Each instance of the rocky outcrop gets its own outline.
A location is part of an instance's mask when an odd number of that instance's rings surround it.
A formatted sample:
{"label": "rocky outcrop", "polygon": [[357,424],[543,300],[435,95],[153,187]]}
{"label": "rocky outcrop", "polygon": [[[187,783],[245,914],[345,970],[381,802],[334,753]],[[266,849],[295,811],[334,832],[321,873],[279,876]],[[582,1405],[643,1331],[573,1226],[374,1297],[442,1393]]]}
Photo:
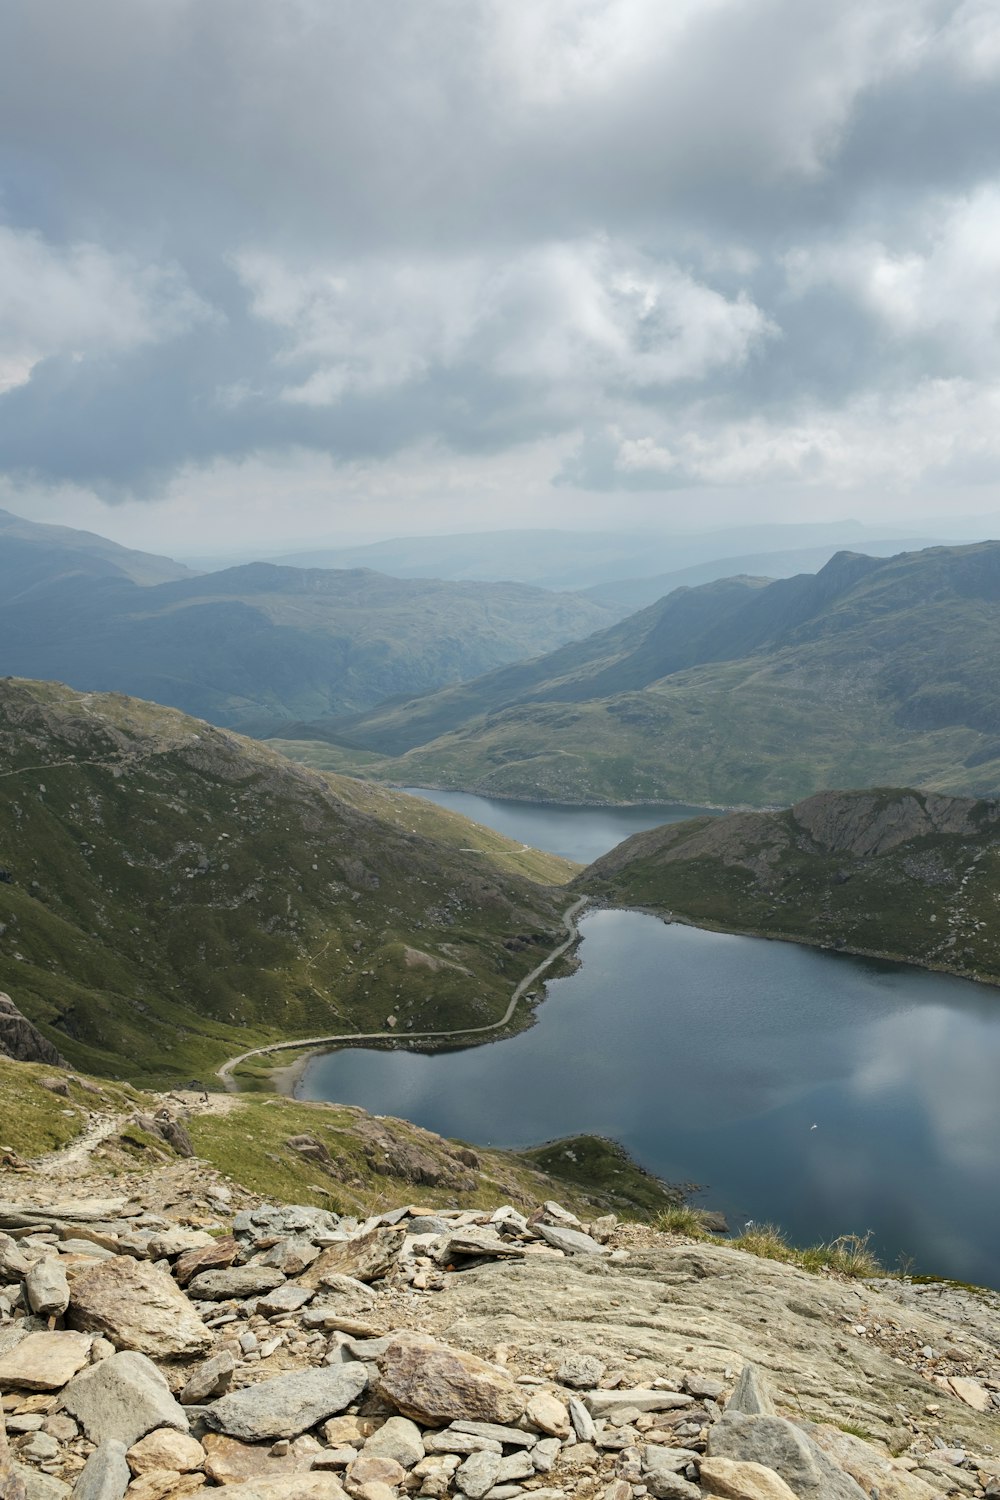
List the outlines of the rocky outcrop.
{"label": "rocky outcrop", "polygon": [[[239,1500],[560,1500],[919,1500],[1000,1495],[1000,1297],[892,1281],[884,1286],[815,1275],[718,1245],[685,1243],[605,1217],[588,1225],[551,1200],[529,1213],[410,1206],[358,1221],[307,1206],[264,1204],[210,1221],[222,1264],[210,1265],[213,1236],[121,1198],[44,1205],[0,1203],[0,1220],[13,1231],[0,1245],[0,1376],[9,1448],[0,1440],[0,1496],[7,1500],[161,1500],[226,1487]],[[51,1310],[45,1322],[32,1311],[31,1287]]]}
{"label": "rocky outcrop", "polygon": [[0,992],[0,1055],[19,1061],[38,1063],[60,1067],[68,1067],[57,1050],[18,1009],[8,994]]}

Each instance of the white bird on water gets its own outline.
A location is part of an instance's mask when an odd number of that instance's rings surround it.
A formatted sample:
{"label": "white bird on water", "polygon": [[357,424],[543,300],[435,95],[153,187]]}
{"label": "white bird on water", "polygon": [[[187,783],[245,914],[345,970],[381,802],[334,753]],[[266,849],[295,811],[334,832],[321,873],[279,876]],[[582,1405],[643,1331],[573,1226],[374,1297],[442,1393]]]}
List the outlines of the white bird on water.
{"label": "white bird on water", "polygon": [[814,1123],[810,1126],[810,1130],[816,1130],[819,1126],[815,1123]]}

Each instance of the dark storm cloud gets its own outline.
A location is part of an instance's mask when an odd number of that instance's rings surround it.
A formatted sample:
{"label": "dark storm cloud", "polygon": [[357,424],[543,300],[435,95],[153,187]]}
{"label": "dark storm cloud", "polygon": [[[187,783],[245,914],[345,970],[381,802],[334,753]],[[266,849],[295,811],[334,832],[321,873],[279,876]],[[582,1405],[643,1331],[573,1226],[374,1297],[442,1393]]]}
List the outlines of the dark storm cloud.
{"label": "dark storm cloud", "polygon": [[[1000,185],[992,146],[1000,128],[1000,27],[979,0],[882,0],[820,8],[786,0],[476,0],[340,0],[90,0],[37,0],[4,13],[0,32],[0,467],[14,477],[89,485],[108,498],[159,493],[176,472],[256,453],[310,448],[344,462],[381,462],[429,441],[461,457],[563,436],[578,443],[560,481],[621,489],[854,475],[870,439],[876,474],[1000,473],[993,404],[1000,371],[992,320],[1000,307]],[[923,433],[935,421],[948,427],[935,447]]]}

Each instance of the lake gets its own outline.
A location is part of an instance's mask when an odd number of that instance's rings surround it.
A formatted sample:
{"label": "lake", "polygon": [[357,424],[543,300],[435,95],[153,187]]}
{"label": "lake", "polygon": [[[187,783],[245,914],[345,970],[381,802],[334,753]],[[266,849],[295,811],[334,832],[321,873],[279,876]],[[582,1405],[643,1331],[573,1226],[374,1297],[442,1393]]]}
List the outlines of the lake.
{"label": "lake", "polygon": [[[443,1134],[483,1145],[520,1146],[591,1131],[620,1140],[644,1166],[669,1180],[703,1184],[702,1202],[727,1214],[732,1225],[773,1220],[798,1244],[871,1229],[874,1246],[888,1265],[912,1256],[917,1271],[1000,1286],[1000,1088],[1000,990],[909,967],[674,925],[637,913],[598,910],[583,919],[579,971],[549,984],[534,1027],[506,1041],[440,1054],[348,1049],[312,1060],[297,1090],[298,1097],[334,1099],[406,1118]],[[650,809],[541,809],[586,819],[654,811]],[[499,803],[509,817],[517,816],[519,804]],[[583,829],[576,849],[596,835]]]}

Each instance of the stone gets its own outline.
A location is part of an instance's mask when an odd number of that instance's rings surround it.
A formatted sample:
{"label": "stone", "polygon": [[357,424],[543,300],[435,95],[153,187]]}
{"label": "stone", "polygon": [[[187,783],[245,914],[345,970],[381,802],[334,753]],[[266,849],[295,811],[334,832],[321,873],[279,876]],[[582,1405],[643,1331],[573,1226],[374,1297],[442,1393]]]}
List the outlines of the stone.
{"label": "stone", "polygon": [[62,1443],[72,1442],[79,1434],[78,1424],[72,1418],[58,1412],[45,1417],[42,1429]]}
{"label": "stone", "polygon": [[71,1500],[71,1487],[55,1477],[19,1464],[15,1464],[13,1477],[22,1487],[14,1496],[14,1492],[4,1495],[3,1500],[20,1500],[21,1495],[26,1500]]}
{"label": "stone", "polygon": [[702,1491],[700,1487],[688,1480],[680,1473],[665,1468],[652,1470],[643,1475],[649,1493],[659,1500],[702,1500]]}
{"label": "stone", "polygon": [[126,1457],[131,1472],[138,1476],[156,1469],[171,1469],[184,1473],[202,1468],[207,1454],[201,1443],[187,1433],[168,1427],[156,1429],[148,1434],[128,1450]]}
{"label": "stone", "polygon": [[402,1244],[402,1235],[394,1228],[376,1228],[367,1234],[323,1250],[319,1257],[298,1279],[298,1284],[315,1289],[328,1284],[328,1276],[347,1276],[364,1284],[379,1279],[397,1262]]}
{"label": "stone", "polygon": [[607,1244],[611,1239],[618,1224],[617,1216],[610,1214],[597,1218],[590,1224],[589,1231],[592,1238],[602,1245]]}
{"label": "stone", "polygon": [[122,1500],[130,1482],[131,1476],[123,1444],[113,1439],[108,1439],[101,1443],[90,1456],[78,1477],[73,1490],[73,1500]]}
{"label": "stone", "polygon": [[597,1386],[605,1373],[606,1367],[604,1363],[594,1356],[585,1354],[571,1354],[564,1359],[557,1369],[557,1379],[563,1384],[574,1388],[585,1389]]}
{"label": "stone", "polygon": [[227,1268],[232,1265],[237,1256],[239,1247],[234,1237],[227,1236],[213,1240],[210,1245],[189,1249],[180,1254],[174,1263],[173,1273],[179,1285],[185,1286],[200,1272],[212,1269]]}
{"label": "stone", "polygon": [[35,1314],[43,1317],[62,1316],[69,1304],[69,1289],[64,1265],[58,1256],[46,1256],[32,1266],[25,1280],[26,1293],[29,1305]]}
{"label": "stone", "polygon": [[296,1436],[327,1418],[340,1412],[359,1396],[368,1384],[368,1372],[362,1364],[356,1363],[327,1366],[278,1377],[224,1396],[206,1409],[205,1418],[208,1425],[231,1436],[250,1441]]}
{"label": "stone", "polygon": [[372,1482],[382,1483],[394,1488],[402,1484],[406,1476],[406,1471],[403,1466],[391,1458],[369,1453],[365,1450],[351,1465],[347,1476],[351,1485],[359,1487]]}
{"label": "stone", "polygon": [[40,1431],[36,1431],[25,1435],[18,1441],[19,1455],[33,1462],[42,1463],[50,1462],[59,1456],[59,1444],[51,1436]]}
{"label": "stone", "polygon": [[0,1233],[0,1282],[17,1282],[24,1279],[30,1268],[30,1263],[18,1246],[17,1241],[5,1233]]}
{"label": "stone", "polygon": [[[544,1440],[529,1452],[522,1450],[505,1457],[501,1461],[497,1483],[506,1483],[532,1477],[536,1471],[548,1472],[561,1446],[558,1440],[553,1438]],[[548,1448],[549,1444],[555,1444],[555,1452]]]}
{"label": "stone", "polygon": [[571,1397],[568,1404],[570,1418],[577,1441],[586,1443],[593,1442],[596,1432],[593,1418],[584,1403],[576,1397]]}
{"label": "stone", "polygon": [[156,1470],[135,1479],[127,1492],[127,1500],[179,1500],[183,1497],[198,1493],[205,1482],[205,1475],[197,1474],[184,1475],[172,1470]]}
{"label": "stone", "polygon": [[222,1434],[210,1431],[205,1433],[202,1442],[205,1455],[204,1464],[205,1473],[219,1484],[229,1486],[253,1479],[278,1477],[309,1472],[314,1462],[314,1454],[298,1452],[290,1444],[286,1453],[280,1454],[261,1444],[248,1444]]}
{"label": "stone", "polygon": [[445,1265],[456,1259],[486,1258],[491,1259],[520,1259],[524,1257],[525,1251],[523,1246],[502,1237],[493,1230],[486,1228],[472,1228],[465,1230],[453,1231],[436,1254],[436,1258],[440,1264]]}
{"label": "stone", "polygon": [[677,1410],[693,1406],[693,1398],[686,1394],[667,1391],[646,1389],[626,1389],[610,1391],[600,1390],[589,1392],[584,1399],[593,1417],[610,1417],[618,1411],[631,1408],[641,1413]]}
{"label": "stone", "polygon": [[700,1468],[701,1485],[721,1500],[797,1500],[795,1493],[774,1470],[751,1462],[741,1462],[717,1457],[703,1459]]}
{"label": "stone", "polygon": [[481,1451],[468,1456],[456,1472],[455,1481],[457,1488],[471,1500],[482,1500],[486,1493],[498,1482],[501,1464],[500,1454]]}
{"label": "stone", "polygon": [[571,1424],[566,1406],[556,1397],[549,1392],[542,1390],[534,1393],[529,1399],[525,1414],[526,1418],[532,1425],[548,1435],[562,1439],[570,1436]]}
{"label": "stone", "polygon": [[728,1412],[740,1412],[746,1415],[776,1415],[775,1408],[765,1382],[758,1369],[753,1364],[747,1364],[743,1368],[726,1408]]}
{"label": "stone", "polygon": [[547,1243],[569,1255],[585,1254],[602,1256],[608,1254],[606,1247],[600,1244],[589,1235],[578,1230],[562,1226],[540,1223],[535,1226],[536,1233],[545,1239]]}
{"label": "stone", "polygon": [[474,1355],[438,1343],[397,1340],[390,1345],[379,1360],[381,1394],[404,1415],[431,1425],[441,1425],[454,1420],[469,1419],[508,1424],[516,1423],[525,1410],[525,1394],[506,1374]]}
{"label": "stone", "polygon": [[727,1409],[721,1418],[708,1429],[708,1455],[755,1463],[775,1470],[793,1491],[798,1500],[868,1500],[863,1490],[800,1429],[785,1419],[775,1416],[747,1415]]}
{"label": "stone", "polygon": [[367,1484],[360,1486],[357,1491],[358,1500],[398,1500],[396,1493],[392,1488],[378,1481],[372,1481]]}
{"label": "stone", "polygon": [[188,1378],[179,1395],[180,1402],[185,1405],[201,1404],[213,1397],[222,1394],[228,1389],[236,1364],[235,1356],[229,1350],[223,1350],[198,1365]]}
{"label": "stone", "polygon": [[216,1240],[205,1231],[185,1228],[178,1225],[173,1225],[167,1229],[153,1235],[148,1244],[149,1259],[157,1260],[165,1258],[174,1259],[192,1250],[207,1249],[215,1246]]}
{"label": "stone", "polygon": [[61,1405],[77,1419],[91,1442],[98,1443],[115,1438],[129,1449],[152,1429],[167,1426],[188,1430],[188,1418],[182,1407],[175,1401],[164,1377],[151,1360],[138,1351],[117,1353],[77,1374],[62,1391]]}
{"label": "stone", "polygon": [[317,1471],[308,1473],[259,1478],[227,1486],[227,1500],[346,1500],[345,1491],[333,1474]]}
{"label": "stone", "polygon": [[466,1455],[482,1451],[500,1454],[502,1450],[500,1443],[493,1439],[457,1431],[454,1427],[450,1427],[441,1432],[429,1432],[424,1434],[424,1442],[425,1450],[428,1455]]}
{"label": "stone", "polygon": [[320,1256],[320,1249],[304,1236],[290,1236],[279,1241],[265,1253],[262,1264],[279,1269],[287,1276],[298,1276]]}
{"label": "stone", "polygon": [[265,1318],[295,1312],[308,1303],[315,1294],[313,1290],[290,1283],[285,1283],[257,1299],[257,1313]]}
{"label": "stone", "polygon": [[383,1426],[368,1438],[364,1445],[364,1453],[376,1456],[392,1458],[406,1470],[410,1469],[426,1455],[420,1431],[416,1424],[403,1416],[395,1416],[388,1419]]}
{"label": "stone", "polygon": [[12,1459],[7,1437],[2,1404],[0,1404],[0,1500],[26,1500],[25,1485],[16,1470]]}
{"label": "stone", "polygon": [[0,1389],[16,1388],[39,1391],[58,1391],[88,1363],[91,1339],[83,1334],[63,1331],[29,1333],[0,1357]]}
{"label": "stone", "polygon": [[71,1291],[68,1319],[75,1328],[103,1334],[119,1349],[166,1358],[201,1354],[212,1343],[212,1336],[169,1274],[146,1262],[137,1261],[129,1255],[98,1263],[75,1279]]}
{"label": "stone", "polygon": [[259,1265],[249,1265],[202,1271],[191,1279],[187,1289],[189,1296],[197,1300],[215,1301],[233,1299],[243,1299],[271,1292],[284,1283],[285,1277],[283,1272],[274,1267]]}
{"label": "stone", "polygon": [[947,1379],[947,1384],[953,1394],[966,1405],[979,1412],[987,1412],[992,1408],[988,1391],[975,1380],[950,1375]]}
{"label": "stone", "polygon": [[722,1381],[703,1375],[689,1373],[684,1376],[683,1387],[686,1392],[698,1400],[709,1400],[717,1402],[724,1392],[725,1387]]}
{"label": "stone", "polygon": [[538,1442],[537,1434],[517,1427],[506,1426],[493,1423],[458,1420],[453,1423],[450,1430],[455,1432],[473,1435],[494,1440],[505,1446],[532,1447]]}

